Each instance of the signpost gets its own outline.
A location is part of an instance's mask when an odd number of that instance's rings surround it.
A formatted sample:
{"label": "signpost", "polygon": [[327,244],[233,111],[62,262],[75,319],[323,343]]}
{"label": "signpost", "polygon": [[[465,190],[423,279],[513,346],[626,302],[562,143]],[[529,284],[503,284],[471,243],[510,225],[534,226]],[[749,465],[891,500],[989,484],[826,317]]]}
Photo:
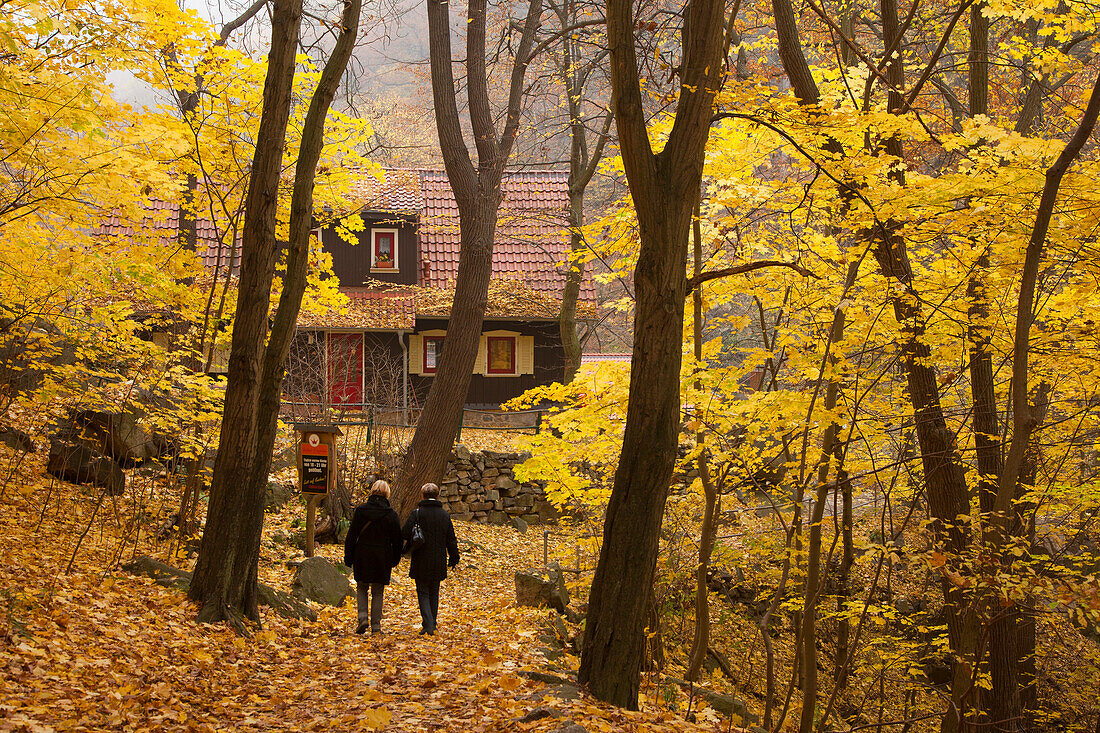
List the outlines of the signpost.
{"label": "signpost", "polygon": [[299,482],[303,496],[307,496],[306,539],[305,555],[312,558],[314,552],[314,535],[316,519],[316,508],[328,491],[335,487],[338,468],[336,462],[336,438],[343,435],[337,426],[299,423],[294,426],[298,434],[297,449],[297,462]]}

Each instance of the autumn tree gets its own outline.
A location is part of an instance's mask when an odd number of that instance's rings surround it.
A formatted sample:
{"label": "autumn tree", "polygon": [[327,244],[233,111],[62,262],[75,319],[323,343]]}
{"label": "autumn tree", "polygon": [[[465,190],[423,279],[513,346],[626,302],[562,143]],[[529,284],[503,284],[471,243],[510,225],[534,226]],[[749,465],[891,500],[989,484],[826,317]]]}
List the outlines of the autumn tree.
{"label": "autumn tree", "polygon": [[459,210],[460,255],[446,338],[446,344],[412,440],[397,475],[397,499],[402,514],[409,514],[420,498],[420,487],[425,483],[439,480],[459,429],[476,356],[487,300],[498,208],[503,197],[501,181],[520,127],[526,72],[542,12],[542,0],[529,0],[508,79],[507,102],[500,131],[489,97],[486,47],[487,17],[485,0],[474,0],[469,5],[466,28],[465,81],[470,123],[477,159],[476,165],[466,144],[457,103],[457,90],[452,53],[450,5],[440,0],[430,0],[427,4],[432,87],[436,122],[445,169]]}
{"label": "autumn tree", "polygon": [[681,85],[673,125],[662,148],[654,145],[647,130],[636,54],[632,2],[615,0],[608,5],[607,20],[614,112],[622,157],[639,223],[640,251],[635,272],[636,313],[630,389],[623,446],[606,515],[600,556],[590,594],[578,679],[600,699],[634,709],[638,703],[639,676],[644,650],[646,607],[651,596],[661,520],[676,454],[680,420],[680,372],[686,278],[688,230],[700,189],[704,150],[724,69],[721,65],[726,17],[724,3],[713,0],[693,0],[685,5],[681,30],[682,56],[678,71]]}
{"label": "autumn tree", "polygon": [[277,251],[275,216],[284,140],[290,109],[302,8],[300,0],[279,0],[274,7],[263,109],[247,197],[240,275],[224,414],[206,524],[189,596],[201,604],[199,619],[205,621],[229,620],[240,629],[245,620],[257,622],[256,575],[263,520],[263,505],[281,393],[281,384],[305,285],[309,258],[308,245],[313,213],[312,197],[316,167],[323,144],[326,116],[354,45],[361,7],[359,0],[344,2],[338,40],[320,78],[303,125],[303,135],[295,171],[287,250],[287,267],[282,290],[269,333],[268,312]]}

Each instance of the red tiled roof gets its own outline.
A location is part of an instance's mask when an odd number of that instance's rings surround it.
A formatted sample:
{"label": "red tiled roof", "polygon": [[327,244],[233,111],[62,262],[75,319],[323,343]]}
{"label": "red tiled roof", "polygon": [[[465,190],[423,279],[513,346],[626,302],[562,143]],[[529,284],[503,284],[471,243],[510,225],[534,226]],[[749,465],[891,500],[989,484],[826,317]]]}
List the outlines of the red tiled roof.
{"label": "red tiled roof", "polygon": [[341,287],[341,292],[348,296],[350,302],[345,311],[333,310],[317,313],[302,313],[297,321],[300,328],[336,328],[398,330],[413,330],[415,326],[415,297],[411,292],[402,290],[386,290],[364,287]]}
{"label": "red tiled roof", "polygon": [[[502,184],[504,198],[499,211],[493,255],[492,274],[494,279],[519,280],[534,291],[559,297],[564,285],[565,259],[569,249],[568,224],[568,171],[506,171]],[[418,284],[431,288],[450,288],[457,275],[460,241],[458,208],[445,171],[436,170],[402,170],[388,169],[382,182],[365,170],[360,178],[362,209],[372,211],[416,212],[420,215],[419,232],[421,267]],[[595,302],[595,293],[591,280],[586,277],[582,284],[580,301]]]}
{"label": "red tiled roof", "polygon": [[[565,257],[568,251],[568,173],[564,171],[506,172],[502,184],[504,199],[500,207],[493,253],[492,275],[494,279],[507,278],[522,281],[533,290],[560,296],[564,282]],[[423,171],[421,175],[421,188],[424,200],[420,231],[421,254],[428,264],[422,285],[432,287],[446,287],[452,284],[457,274],[460,246],[457,205],[445,173],[441,171]],[[582,286],[581,300],[594,300],[594,289],[587,278]]]}
{"label": "red tiled roof", "polygon": [[[139,221],[124,219],[116,215],[104,220],[93,234],[123,239],[144,238],[155,238],[165,246],[177,243],[178,237],[180,206],[175,202],[153,199],[146,206],[147,215]],[[232,274],[236,275],[239,269],[241,239],[239,229],[236,241],[236,248],[231,248],[225,241],[220,241],[218,229],[209,217],[199,216],[196,221],[197,235],[197,252],[207,270],[212,274],[217,266],[219,278],[225,275],[233,255]],[[222,240],[228,238],[230,232],[222,231]]]}
{"label": "red tiled roof", "polygon": [[369,171],[361,170],[359,175],[354,179],[352,194],[363,210],[419,214],[423,204],[419,180],[419,170],[390,169],[384,171],[384,177],[381,181]]}

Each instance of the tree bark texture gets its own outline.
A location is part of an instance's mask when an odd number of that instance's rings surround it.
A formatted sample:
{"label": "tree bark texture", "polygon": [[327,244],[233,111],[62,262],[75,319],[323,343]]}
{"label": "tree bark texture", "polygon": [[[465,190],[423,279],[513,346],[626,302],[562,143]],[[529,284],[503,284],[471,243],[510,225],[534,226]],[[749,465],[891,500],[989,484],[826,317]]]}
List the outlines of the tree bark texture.
{"label": "tree bark texture", "polygon": [[406,517],[420,500],[420,488],[425,482],[439,482],[459,429],[477,352],[486,306],[498,209],[502,199],[501,179],[518,131],[524,93],[523,81],[542,10],[541,0],[530,0],[513,66],[503,130],[498,134],[489,102],[486,65],[486,0],[471,0],[466,31],[466,82],[470,120],[478,161],[476,168],[465,143],[456,100],[456,87],[452,65],[449,4],[443,0],[427,0],[430,62],[435,116],[445,169],[459,210],[461,248],[454,295],[442,356],[413,438],[398,471],[395,497],[399,513]]}
{"label": "tree bark texture", "polygon": [[635,272],[636,310],[630,386],[623,445],[606,514],[600,555],[592,584],[578,678],[598,699],[632,709],[637,708],[647,600],[652,596],[660,528],[675,458],[680,418],[679,370],[681,365],[688,229],[700,189],[704,150],[713,113],[714,97],[720,84],[725,5],[719,0],[690,0],[685,4],[680,92],[673,126],[663,151],[654,155],[646,127],[634,43],[634,29],[631,0],[610,0],[607,13],[614,110],[621,151],[640,228],[640,253]]}
{"label": "tree bark texture", "polygon": [[294,337],[302,298],[306,288],[309,262],[309,248],[313,223],[313,194],[317,165],[324,146],[325,121],[355,45],[363,0],[345,0],[341,21],[341,32],[320,77],[304,121],[292,193],[286,268],[283,285],[265,352],[257,408],[257,451],[250,471],[248,495],[260,498],[261,508],[269,476],[280,407],[286,360]]}
{"label": "tree bark texture", "polygon": [[284,141],[289,114],[302,0],[281,0],[275,3],[262,114],[247,196],[242,246],[242,259],[222,425],[206,522],[189,596],[200,604],[199,621],[231,620],[240,627],[244,619],[259,622],[256,594],[257,563],[263,518],[263,494],[254,497],[249,476],[256,453],[256,405],[258,400],[262,352],[268,324],[268,304],[276,257],[275,220]]}

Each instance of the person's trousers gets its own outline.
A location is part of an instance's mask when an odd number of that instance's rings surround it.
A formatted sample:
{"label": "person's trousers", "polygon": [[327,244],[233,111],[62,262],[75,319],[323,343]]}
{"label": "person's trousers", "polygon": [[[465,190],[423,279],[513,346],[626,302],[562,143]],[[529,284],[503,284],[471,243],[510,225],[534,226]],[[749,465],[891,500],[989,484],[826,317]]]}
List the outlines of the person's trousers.
{"label": "person's trousers", "polygon": [[438,613],[440,582],[415,580],[419,608],[422,619],[423,629],[427,632],[435,632]]}
{"label": "person's trousers", "polygon": [[380,631],[383,608],[383,598],[385,583],[359,583],[357,587],[357,617],[360,624],[369,623],[372,631]]}

